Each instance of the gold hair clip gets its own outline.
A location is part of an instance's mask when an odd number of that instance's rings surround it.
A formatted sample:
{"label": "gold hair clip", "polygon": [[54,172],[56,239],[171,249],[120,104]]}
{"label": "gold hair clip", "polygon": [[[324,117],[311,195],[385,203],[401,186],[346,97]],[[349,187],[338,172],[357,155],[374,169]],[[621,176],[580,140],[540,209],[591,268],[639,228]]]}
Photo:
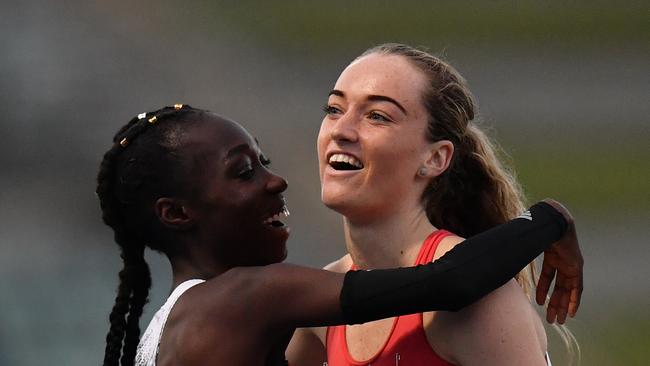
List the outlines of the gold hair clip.
{"label": "gold hair clip", "polygon": [[182,109],[183,105],[184,104],[174,104],[174,108],[175,110],[179,110]]}
{"label": "gold hair clip", "polygon": [[126,147],[128,145],[128,141],[126,137],[124,138],[120,141],[120,144],[122,147]]}
{"label": "gold hair clip", "polygon": [[155,124],[157,120],[157,118],[158,117],[154,116],[150,118],[149,117],[148,122],[151,124]]}

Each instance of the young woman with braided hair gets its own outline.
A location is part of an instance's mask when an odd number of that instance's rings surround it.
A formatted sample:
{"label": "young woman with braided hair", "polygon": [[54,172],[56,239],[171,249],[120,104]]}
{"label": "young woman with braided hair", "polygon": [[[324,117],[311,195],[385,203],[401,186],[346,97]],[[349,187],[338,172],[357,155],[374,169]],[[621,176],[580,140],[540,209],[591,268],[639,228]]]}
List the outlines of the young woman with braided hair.
{"label": "young woman with braided hair", "polygon": [[[336,271],[398,267],[437,261],[466,237],[470,237],[515,218],[523,212],[522,193],[515,179],[500,163],[489,140],[475,124],[475,103],[465,81],[451,65],[423,51],[401,44],[385,44],[367,50],[344,69],[329,95],[318,139],[318,150],[323,203],[343,216],[345,237],[348,254],[326,268]],[[322,365],[326,360],[329,366],[460,365],[544,365],[549,363],[543,325],[525,294],[531,296],[534,275],[532,263],[511,281],[474,304],[458,312],[431,312],[381,320],[360,325],[301,329],[297,331],[287,353],[294,366]],[[564,323],[567,313],[574,315],[577,302],[566,292],[556,292],[551,296],[547,312],[547,321]],[[552,270],[547,255],[542,268],[542,288],[551,285],[544,279]],[[546,297],[538,291],[536,298],[540,305],[544,304]],[[557,281],[556,289],[567,284]],[[565,331],[565,339],[572,339],[571,334]]]}
{"label": "young woman with braided hair", "polygon": [[[254,139],[238,124],[212,113],[182,105],[177,105],[135,117],[115,135],[113,147],[105,154],[99,171],[97,191],[105,223],[112,228],[124,262],[116,299],[110,318],[104,365],[285,365],[284,351],[294,329],[298,327],[357,323],[426,310],[458,310],[505,283],[543,250],[554,271],[540,281],[539,293],[544,296],[549,289],[544,283],[555,278],[560,283],[574,283],[553,291],[573,291],[578,300],[582,276],[581,257],[571,217],[562,206],[553,201],[535,204],[529,211],[534,219],[516,219],[466,240],[437,262],[417,267],[371,271],[351,271],[344,274],[280,263],[285,259],[288,229],[280,220],[288,213],[282,194],[287,187],[286,181],[268,170],[268,163]],[[144,259],[145,246],[164,253],[171,263],[173,275],[171,295],[152,320],[139,343],[140,329],[138,324],[151,282],[148,267]],[[578,267],[578,282],[571,282]]]}

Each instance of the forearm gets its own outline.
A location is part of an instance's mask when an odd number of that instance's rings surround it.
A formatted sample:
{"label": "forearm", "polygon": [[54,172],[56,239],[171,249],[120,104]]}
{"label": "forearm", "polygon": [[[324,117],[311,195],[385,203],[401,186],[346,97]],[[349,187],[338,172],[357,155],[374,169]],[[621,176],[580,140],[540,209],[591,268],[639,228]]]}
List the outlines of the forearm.
{"label": "forearm", "polygon": [[298,327],[344,324],[355,324],[400,315],[427,311],[446,310],[454,311],[470,304],[508,281],[563,234],[566,224],[561,214],[547,204],[539,203],[531,208],[533,220],[518,218],[468,239],[457,245],[441,258],[429,264],[399,269],[360,271],[350,271],[343,274],[291,265],[281,264],[266,266],[260,271],[254,271],[255,279],[247,282],[244,291],[250,292],[255,302],[256,313],[266,318],[271,324],[271,329],[283,329],[287,326]]}
{"label": "forearm", "polygon": [[394,270],[350,271],[346,275],[340,297],[343,316],[346,323],[353,324],[404,314],[437,310],[446,310],[455,311],[474,302],[486,294],[504,284],[553,243],[562,236],[566,228],[566,223],[562,215],[546,203],[539,203],[531,207],[532,220],[525,218],[518,218],[468,239],[461,243],[435,262],[425,265]]}

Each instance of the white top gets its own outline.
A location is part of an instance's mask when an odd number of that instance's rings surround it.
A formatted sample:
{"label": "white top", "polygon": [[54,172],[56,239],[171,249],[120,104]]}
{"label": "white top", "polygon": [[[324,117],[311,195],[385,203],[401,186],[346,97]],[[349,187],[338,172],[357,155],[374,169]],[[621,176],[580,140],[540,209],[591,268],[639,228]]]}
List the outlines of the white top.
{"label": "white top", "polygon": [[545,354],[545,358],[547,362],[547,366],[552,366],[549,353],[547,351]]}
{"label": "white top", "polygon": [[135,361],[135,366],[155,366],[161,337],[165,324],[173,306],[181,295],[190,288],[206,281],[201,279],[192,279],[183,282],[174,289],[166,301],[154,316],[146,329],[138,345]]}

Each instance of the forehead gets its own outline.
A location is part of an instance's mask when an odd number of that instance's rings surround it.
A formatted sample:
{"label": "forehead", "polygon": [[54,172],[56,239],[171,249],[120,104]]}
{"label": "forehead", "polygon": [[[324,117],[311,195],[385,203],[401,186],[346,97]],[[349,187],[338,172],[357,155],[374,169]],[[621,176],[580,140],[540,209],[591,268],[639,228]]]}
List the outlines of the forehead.
{"label": "forehead", "polygon": [[335,88],[347,94],[353,93],[358,96],[373,94],[378,95],[385,95],[404,102],[417,102],[426,84],[425,76],[403,56],[379,54],[370,54],[353,61],[341,74],[336,83]]}
{"label": "forehead", "polygon": [[243,145],[247,145],[254,150],[258,150],[257,142],[242,126],[235,122],[220,117],[216,115],[206,119],[189,130],[185,137],[184,144],[191,154],[205,157],[209,156],[222,161],[226,158],[229,151],[235,147]]}

